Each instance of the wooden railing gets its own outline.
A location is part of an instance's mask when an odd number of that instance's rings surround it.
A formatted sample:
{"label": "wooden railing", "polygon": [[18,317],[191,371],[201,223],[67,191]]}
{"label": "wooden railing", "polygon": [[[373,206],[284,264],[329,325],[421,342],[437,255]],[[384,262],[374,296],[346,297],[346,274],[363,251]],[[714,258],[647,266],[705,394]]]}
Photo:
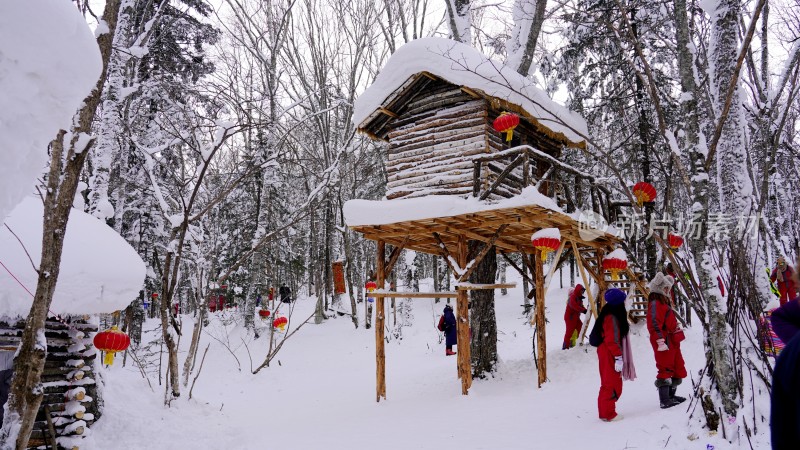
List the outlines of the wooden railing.
{"label": "wooden railing", "polygon": [[[599,214],[609,223],[615,221],[622,204],[610,202],[611,193],[608,188],[599,184],[597,178],[590,174],[577,169],[544,152],[527,145],[523,145],[488,155],[476,155],[472,160],[474,165],[473,182],[473,196],[483,200],[493,195],[507,197],[517,194],[525,187],[533,186],[543,194],[552,198],[569,213],[579,209],[590,209]],[[485,170],[496,175],[488,186],[483,186],[490,177],[484,177]]]}

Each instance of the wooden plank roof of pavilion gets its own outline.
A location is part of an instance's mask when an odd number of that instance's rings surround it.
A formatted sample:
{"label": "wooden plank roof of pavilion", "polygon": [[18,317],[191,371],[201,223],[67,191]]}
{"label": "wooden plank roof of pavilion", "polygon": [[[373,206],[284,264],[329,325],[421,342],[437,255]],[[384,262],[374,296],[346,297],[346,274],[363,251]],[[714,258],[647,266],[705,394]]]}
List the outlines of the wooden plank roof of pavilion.
{"label": "wooden plank roof of pavilion", "polygon": [[389,60],[378,77],[366,92],[356,100],[353,119],[359,131],[376,139],[385,140],[393,122],[401,115],[409,102],[422,93],[430,86],[443,81],[459,87],[474,98],[484,98],[494,110],[515,112],[538,132],[568,147],[585,148],[586,142],[583,136],[588,135],[586,123],[580,116],[552,100],[542,91],[533,85],[531,80],[484,56],[475,48],[443,38],[425,38],[410,42],[399,49]]}
{"label": "wooden plank roof of pavilion", "polygon": [[351,225],[351,229],[363,234],[366,239],[381,240],[389,244],[429,254],[441,254],[440,240],[447,245],[455,245],[460,234],[470,239],[486,242],[491,240],[500,226],[506,225],[501,234],[493,241],[497,251],[510,253],[521,252],[530,254],[535,251],[530,242],[531,234],[539,229],[548,228],[558,228],[564,239],[586,247],[599,248],[612,248],[620,240],[612,234],[598,232],[595,239],[584,239],[580,232],[581,224],[570,216],[535,204],[505,208],[486,210],[451,216],[408,220],[385,224],[369,225]]}

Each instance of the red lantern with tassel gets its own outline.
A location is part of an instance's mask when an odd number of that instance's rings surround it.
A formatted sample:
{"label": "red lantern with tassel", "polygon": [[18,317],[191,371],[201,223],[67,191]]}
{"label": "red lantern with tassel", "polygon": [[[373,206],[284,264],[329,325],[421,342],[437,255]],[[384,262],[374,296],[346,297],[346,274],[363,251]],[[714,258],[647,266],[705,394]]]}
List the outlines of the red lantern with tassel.
{"label": "red lantern with tassel", "polygon": [[602,262],[603,269],[611,272],[613,280],[619,280],[619,272],[626,270],[628,266],[627,257],[622,249],[617,249],[605,257]]}
{"label": "red lantern with tassel", "polygon": [[504,112],[493,121],[493,127],[497,132],[501,133],[506,132],[506,141],[509,142],[512,140],[513,134],[513,130],[519,125],[520,121],[520,117],[516,114],[507,112]]}
{"label": "red lantern with tassel", "polygon": [[684,243],[684,239],[679,235],[671,233],[669,233],[668,236],[668,243],[669,247],[673,250],[675,250],[681,247]]}
{"label": "red lantern with tassel", "polygon": [[276,318],[273,321],[273,326],[283,332],[285,329],[288,323],[288,319],[285,317],[281,316]]}
{"label": "red lantern with tassel", "polygon": [[104,360],[104,364],[108,366],[113,365],[114,356],[116,352],[120,352],[126,350],[130,344],[130,339],[127,334],[119,330],[117,326],[112,326],[110,329],[97,333],[93,340],[94,345],[97,349],[106,353]]}
{"label": "red lantern with tassel", "polygon": [[540,251],[541,251],[541,259],[545,260],[548,253],[559,249],[561,242],[561,236],[560,231],[556,228],[545,228],[547,229],[542,229],[534,233],[531,237],[533,247]]}
{"label": "red lantern with tassel", "polygon": [[265,320],[270,317],[271,314],[269,310],[264,309],[260,309],[258,313],[262,320]]}
{"label": "red lantern with tassel", "polygon": [[633,192],[639,206],[646,202],[651,202],[657,197],[657,192],[653,185],[649,183],[645,182],[637,182],[633,188]]}

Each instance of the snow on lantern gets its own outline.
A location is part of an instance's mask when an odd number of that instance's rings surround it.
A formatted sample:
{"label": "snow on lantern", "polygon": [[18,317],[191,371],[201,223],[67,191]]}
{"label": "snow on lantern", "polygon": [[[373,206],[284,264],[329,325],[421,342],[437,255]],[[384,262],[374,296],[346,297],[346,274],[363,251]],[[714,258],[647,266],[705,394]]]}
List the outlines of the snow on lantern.
{"label": "snow on lantern", "polygon": [[271,314],[269,310],[263,309],[262,309],[258,311],[258,315],[260,316],[262,320],[265,320],[269,318]]}
{"label": "snow on lantern", "polygon": [[[377,288],[377,286],[376,282],[372,281],[368,281],[365,285],[365,287],[368,293],[374,292]],[[367,301],[371,303],[372,302],[374,302],[374,297],[372,297],[368,296]]]}
{"label": "snow on lantern", "polygon": [[645,182],[639,182],[634,185],[633,190],[634,196],[636,197],[638,205],[642,206],[643,203],[652,201],[656,198],[657,194],[656,190],[652,184]]}
{"label": "snow on lantern", "polygon": [[117,326],[112,326],[110,329],[97,333],[93,340],[94,345],[97,349],[106,353],[104,360],[104,364],[108,366],[112,365],[113,363],[115,353],[126,350],[130,344],[130,339],[127,334],[119,330]]}
{"label": "snow on lantern", "polygon": [[668,236],[668,243],[669,247],[673,250],[676,250],[684,244],[684,239],[679,235],[671,233],[669,233]]}
{"label": "snow on lantern", "polygon": [[509,142],[512,140],[513,134],[513,130],[518,126],[520,122],[520,117],[516,114],[507,112],[503,112],[501,115],[496,118],[493,123],[493,127],[497,132],[501,133],[506,132],[506,141]]}
{"label": "snow on lantern", "polygon": [[288,323],[288,319],[283,316],[279,316],[281,317],[276,317],[273,321],[273,327],[278,328],[281,332],[285,331],[285,329]]}
{"label": "snow on lantern", "polygon": [[535,232],[531,237],[532,244],[537,250],[541,251],[541,258],[542,260],[546,259],[548,253],[554,251],[558,250],[561,242],[561,236],[559,228],[545,228]]}
{"label": "snow on lantern", "polygon": [[627,257],[626,253],[621,249],[617,249],[604,257],[602,263],[603,269],[611,272],[613,280],[619,280],[619,272],[626,270],[628,266]]}

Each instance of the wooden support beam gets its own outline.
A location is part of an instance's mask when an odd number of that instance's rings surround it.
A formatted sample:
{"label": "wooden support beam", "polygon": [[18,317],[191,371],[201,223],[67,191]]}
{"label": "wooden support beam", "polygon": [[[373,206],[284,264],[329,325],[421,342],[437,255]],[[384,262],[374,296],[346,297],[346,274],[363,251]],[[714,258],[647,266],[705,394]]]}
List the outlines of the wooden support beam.
{"label": "wooden support beam", "polygon": [[479,290],[502,289],[509,289],[516,288],[516,283],[497,283],[495,284],[478,284],[456,285],[456,290]]}
{"label": "wooden support beam", "polygon": [[501,233],[507,228],[508,224],[502,224],[490,239],[484,243],[484,247],[481,251],[468,265],[468,269],[459,277],[458,281],[463,282],[469,279],[469,277],[489,251],[493,249],[495,243],[498,239]]}
{"label": "wooden support beam", "polygon": [[457,292],[453,291],[431,292],[382,292],[376,291],[370,293],[369,296],[379,298],[377,297],[392,298],[441,298],[439,297],[448,298],[457,298]]}
{"label": "wooden support beam", "polygon": [[598,310],[598,306],[592,293],[590,287],[590,281],[587,276],[584,269],[584,262],[580,253],[578,250],[577,244],[573,241],[571,243],[579,271],[588,297],[590,314],[586,314],[584,320],[577,342],[580,343],[582,342],[588,327],[588,324],[592,317],[596,318],[599,312]]}
{"label": "wooden support beam", "polygon": [[497,177],[489,188],[480,196],[480,200],[484,200],[504,181],[506,176],[514,169],[523,162],[524,158],[521,154],[505,168],[501,174]]}
{"label": "wooden support beam", "polygon": [[[458,370],[458,374],[461,380],[462,390],[462,395],[468,395],[468,391],[472,384],[471,361],[471,353],[469,331],[468,291],[463,290],[457,291],[456,310],[457,332],[457,345],[458,351],[457,356]],[[457,264],[462,267],[466,266],[467,254],[468,251],[466,238],[462,234],[459,238],[457,248]]]}
{"label": "wooden support beam", "polygon": [[460,273],[461,269],[457,269],[452,262],[458,261],[452,257],[446,245],[443,241],[438,232],[432,233],[434,238],[438,244],[441,251],[441,255],[454,275]]}
{"label": "wooden support beam", "polygon": [[392,252],[389,259],[388,263],[386,263],[385,272],[386,276],[391,273],[396,262],[400,254],[405,247],[409,240],[410,236],[406,235],[401,245],[395,247]]}
{"label": "wooden support beam", "polygon": [[398,114],[395,113],[383,107],[379,107],[378,110],[382,113],[390,117],[395,118],[399,117]]}
{"label": "wooden support beam", "polygon": [[[376,401],[379,402],[382,396],[386,400],[385,355],[385,339],[384,337],[385,323],[384,297],[376,297],[376,304],[375,330],[376,344]],[[385,283],[385,264],[386,260],[385,241],[377,241],[377,249],[376,282],[379,288],[383,290]]]}
{"label": "wooden support beam", "polygon": [[545,296],[544,285],[543,262],[540,252],[534,252],[532,256],[535,269],[536,296],[535,315],[537,346],[538,387],[545,383],[547,378],[546,361],[546,343],[545,320]]}

